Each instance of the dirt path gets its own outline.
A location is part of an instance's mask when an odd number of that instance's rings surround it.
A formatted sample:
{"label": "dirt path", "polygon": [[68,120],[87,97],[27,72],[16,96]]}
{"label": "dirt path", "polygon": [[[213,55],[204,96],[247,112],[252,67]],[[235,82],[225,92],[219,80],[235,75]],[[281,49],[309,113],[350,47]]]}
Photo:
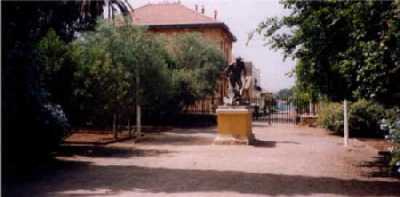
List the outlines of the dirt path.
{"label": "dirt path", "polygon": [[253,127],[256,138],[261,142],[256,146],[232,146],[210,145],[215,135],[215,128],[189,129],[176,129],[170,132],[147,135],[140,144],[135,144],[131,141],[120,142],[104,147],[68,147],[64,155],[58,157],[59,161],[21,183],[17,184],[8,191],[8,196],[186,196],[372,196],[400,196],[400,180],[384,177],[374,165],[377,154],[376,150],[359,141],[351,140],[351,148],[345,149],[342,145],[342,139],[328,134],[321,129],[296,127],[285,125],[271,127],[263,123],[256,122]]}

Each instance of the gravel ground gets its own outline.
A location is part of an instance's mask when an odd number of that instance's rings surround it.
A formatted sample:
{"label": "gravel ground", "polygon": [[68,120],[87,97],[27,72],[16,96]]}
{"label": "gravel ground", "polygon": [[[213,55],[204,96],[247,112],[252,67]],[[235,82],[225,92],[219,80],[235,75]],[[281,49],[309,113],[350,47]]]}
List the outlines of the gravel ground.
{"label": "gravel ground", "polygon": [[211,145],[215,134],[215,128],[174,129],[168,132],[149,134],[138,143],[131,141],[120,142],[104,146],[80,146],[66,147],[64,152],[58,157],[58,161],[44,167],[33,175],[25,177],[6,188],[6,196],[115,196],[277,196],[400,196],[400,181],[386,176],[380,167],[377,156],[377,150],[358,140],[350,140],[351,146],[344,149],[341,137],[330,135],[322,129],[284,125],[269,126],[265,123],[255,122],[253,126],[254,133],[258,141],[256,146],[234,145]]}

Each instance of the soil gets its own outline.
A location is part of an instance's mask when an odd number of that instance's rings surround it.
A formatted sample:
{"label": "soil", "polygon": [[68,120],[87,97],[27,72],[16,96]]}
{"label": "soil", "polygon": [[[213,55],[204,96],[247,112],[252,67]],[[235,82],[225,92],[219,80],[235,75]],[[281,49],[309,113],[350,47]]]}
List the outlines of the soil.
{"label": "soil", "polygon": [[[129,139],[134,139],[135,137],[133,133],[134,131],[134,127],[130,136],[128,130],[122,130],[118,131],[118,136],[119,137],[115,138],[112,130],[100,129],[82,129],[76,130],[69,136],[65,139],[63,143],[66,144],[73,144],[100,145],[104,145],[112,143]],[[173,128],[167,127],[157,127],[145,126],[142,128],[142,132],[147,133],[152,133],[156,132],[156,133],[168,131],[172,129]]]}
{"label": "soil", "polygon": [[131,138],[130,137],[128,132],[122,132],[118,133],[118,138],[115,138],[113,134],[111,132],[107,133],[93,133],[81,132],[77,132],[70,135],[72,136],[67,137],[64,141],[65,144],[87,144],[104,145],[122,140],[127,139]]}
{"label": "soil", "polygon": [[348,148],[344,147],[342,138],[330,134],[323,129],[288,125],[277,125],[271,126],[263,122],[253,122],[253,129],[258,142],[254,146],[238,145],[212,145],[216,132],[215,127],[203,128],[178,128],[163,132],[147,134],[137,142],[128,140],[102,146],[84,145],[65,145],[54,162],[46,163],[37,171],[31,174],[15,178],[13,183],[6,184],[6,196],[80,196],[217,196],[400,196],[400,180],[388,176],[382,164],[377,149],[363,141],[352,139]]}
{"label": "soil", "polygon": [[367,144],[377,150],[382,152],[389,151],[393,145],[393,144],[387,141],[387,140],[376,138],[357,138],[358,140],[363,142]]}

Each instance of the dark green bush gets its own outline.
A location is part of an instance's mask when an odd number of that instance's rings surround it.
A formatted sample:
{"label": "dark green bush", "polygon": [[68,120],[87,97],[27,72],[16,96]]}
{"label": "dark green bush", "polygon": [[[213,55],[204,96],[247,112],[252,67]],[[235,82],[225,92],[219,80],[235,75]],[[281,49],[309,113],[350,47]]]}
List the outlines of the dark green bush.
{"label": "dark green bush", "polygon": [[379,121],[383,118],[385,113],[385,109],[380,105],[371,101],[364,100],[360,100],[350,105],[349,113],[349,128],[352,135],[363,136],[367,135],[368,136],[374,136],[381,135],[379,124]]}
{"label": "dark green bush", "polygon": [[385,118],[381,121],[380,127],[384,132],[386,135],[385,134],[385,138],[392,143],[391,154],[391,158],[390,165],[392,172],[396,175],[400,176],[400,109],[398,108],[392,108],[388,110],[386,110]]}
{"label": "dark green bush", "polygon": [[[376,136],[380,134],[379,121],[384,117],[385,110],[382,106],[373,102],[365,100],[359,100],[349,105],[348,114],[349,112],[349,125],[350,135],[357,136]],[[340,103],[322,103],[317,123],[322,127],[338,133],[343,133],[343,105]]]}

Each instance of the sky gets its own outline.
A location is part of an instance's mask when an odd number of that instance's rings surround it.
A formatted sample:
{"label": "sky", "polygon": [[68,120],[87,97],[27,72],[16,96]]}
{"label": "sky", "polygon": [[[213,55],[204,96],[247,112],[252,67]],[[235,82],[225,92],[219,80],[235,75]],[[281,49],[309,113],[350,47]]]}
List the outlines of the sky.
{"label": "sky", "polygon": [[[279,0],[180,0],[181,3],[189,8],[194,9],[195,5],[198,4],[200,9],[204,4],[205,10],[205,15],[212,17],[215,9],[218,13],[217,20],[225,23],[230,29],[233,34],[237,37],[238,41],[233,44],[233,55],[242,57],[246,61],[252,61],[254,66],[260,69],[260,75],[261,85],[264,91],[272,92],[276,92],[281,89],[293,86],[295,79],[285,75],[295,68],[295,62],[290,59],[283,60],[283,55],[281,51],[276,51],[268,46],[264,46],[265,43],[262,37],[257,35],[246,45],[249,33],[255,30],[258,24],[268,17],[283,16],[290,11],[283,9],[282,5],[279,4]],[[134,9],[148,3],[178,2],[177,0],[128,0]]]}

